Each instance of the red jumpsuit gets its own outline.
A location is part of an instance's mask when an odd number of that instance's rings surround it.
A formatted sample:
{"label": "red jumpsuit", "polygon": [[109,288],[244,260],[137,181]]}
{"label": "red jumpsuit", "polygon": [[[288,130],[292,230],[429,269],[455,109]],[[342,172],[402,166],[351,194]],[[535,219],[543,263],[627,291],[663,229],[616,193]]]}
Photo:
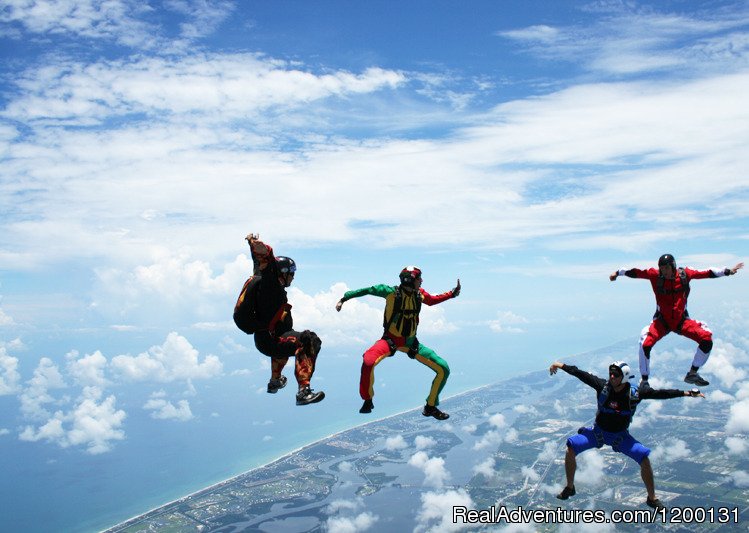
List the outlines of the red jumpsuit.
{"label": "red jumpsuit", "polygon": [[644,376],[649,376],[650,351],[657,342],[671,331],[695,341],[698,345],[692,365],[698,368],[706,363],[712,348],[712,333],[704,323],[690,318],[687,309],[687,303],[689,292],[689,282],[694,279],[716,278],[726,275],[726,270],[697,270],[689,268],[678,268],[673,279],[667,279],[660,275],[659,269],[651,268],[644,270],[635,268],[627,270],[620,270],[619,274],[632,278],[649,279],[656,299],[657,308],[652,322],[642,330],[640,340],[640,373]]}

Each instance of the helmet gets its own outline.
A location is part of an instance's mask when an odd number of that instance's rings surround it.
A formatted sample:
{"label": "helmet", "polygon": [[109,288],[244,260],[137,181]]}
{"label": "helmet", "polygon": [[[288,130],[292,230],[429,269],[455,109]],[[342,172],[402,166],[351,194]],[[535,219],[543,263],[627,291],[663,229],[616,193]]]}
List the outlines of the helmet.
{"label": "helmet", "polygon": [[399,277],[402,285],[413,287],[415,284],[416,279],[421,279],[421,271],[418,267],[414,266],[406,266],[401,272]]}
{"label": "helmet", "polygon": [[674,256],[670,254],[664,254],[659,258],[658,262],[658,266],[669,265],[675,270],[676,268],[676,262]]}
{"label": "helmet", "polygon": [[291,273],[295,273],[296,269],[296,265],[293,259],[283,256],[277,256],[276,259],[276,264],[279,272],[284,274]]}
{"label": "helmet", "polygon": [[611,372],[614,368],[622,373],[622,382],[628,381],[633,378],[633,376],[627,363],[623,361],[615,361],[609,365],[609,372]]}

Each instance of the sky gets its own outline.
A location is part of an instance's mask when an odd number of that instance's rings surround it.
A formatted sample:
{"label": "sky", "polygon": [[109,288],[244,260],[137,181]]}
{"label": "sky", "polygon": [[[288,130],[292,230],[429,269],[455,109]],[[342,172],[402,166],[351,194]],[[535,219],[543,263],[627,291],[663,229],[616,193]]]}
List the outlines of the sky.
{"label": "sky", "polygon": [[[423,269],[425,290],[439,294],[462,280],[461,297],[423,311],[419,337],[452,365],[445,396],[546,365],[552,360],[631,338],[636,365],[636,339],[655,308],[648,283],[624,278],[611,284],[607,275],[620,268],[653,266],[663,252],[673,253],[681,266],[725,268],[747,259],[749,248],[749,4],[745,1],[479,1],[345,2],[168,0],[150,3],[124,0],[4,0],[0,7],[0,447],[44,464],[107,464],[107,457],[140,453],[156,435],[174,444],[209,421],[214,431],[228,431],[239,415],[283,433],[297,407],[264,394],[269,364],[230,320],[235,299],[251,268],[244,236],[252,232],[298,263],[298,273],[289,293],[297,326],[316,330],[325,343],[313,385],[329,395],[296,435],[263,434],[279,450],[333,427],[318,424],[325,405],[339,425],[356,423],[359,356],[380,335],[382,301],[371,297],[348,302],[338,314],[333,305],[349,289],[396,281],[401,267],[414,264]],[[689,312],[709,324],[725,357],[704,367],[705,376],[719,377],[732,409],[749,409],[739,391],[746,385],[747,311],[748,273],[694,283]],[[379,370],[379,415],[421,404],[430,376],[395,359]],[[686,370],[691,358],[686,356],[652,369],[672,378]],[[203,473],[207,481],[260,459],[238,454],[224,472]],[[682,346],[669,337],[662,349]]]}

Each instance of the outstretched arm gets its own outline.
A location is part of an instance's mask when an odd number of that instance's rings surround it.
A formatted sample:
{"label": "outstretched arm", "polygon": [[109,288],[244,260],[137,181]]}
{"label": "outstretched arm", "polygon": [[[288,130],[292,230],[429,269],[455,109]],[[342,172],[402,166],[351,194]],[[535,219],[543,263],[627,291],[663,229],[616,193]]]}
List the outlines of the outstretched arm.
{"label": "outstretched arm", "polygon": [[258,275],[276,261],[273,252],[272,247],[261,241],[258,234],[253,233],[249,233],[245,238],[249,245],[251,250],[251,257],[253,261],[253,274]]}
{"label": "outstretched arm", "polygon": [[705,397],[703,393],[701,393],[699,389],[686,390],[670,389],[656,389],[648,388],[639,392],[640,399],[668,399],[688,396],[691,397]]}
{"label": "outstretched arm", "polygon": [[441,294],[435,295],[430,294],[422,288],[419,288],[419,292],[421,293],[422,297],[422,301],[427,305],[434,305],[442,302],[449,299],[457,297],[460,294],[461,288],[460,280],[458,278],[456,285],[456,287],[451,290]]}
{"label": "outstretched arm", "polygon": [[624,276],[632,278],[648,279],[658,276],[658,270],[650,268],[646,270],[635,268],[629,269],[620,269],[612,273],[609,277],[610,281],[614,281],[620,276]]}
{"label": "outstretched arm", "polygon": [[336,304],[336,310],[340,312],[343,305],[347,300],[367,295],[371,295],[385,298],[389,294],[395,291],[394,287],[386,285],[374,285],[374,286],[353,290],[347,291],[343,296]]}
{"label": "outstretched arm", "polygon": [[739,262],[732,268],[727,267],[722,269],[718,268],[712,268],[705,270],[697,270],[686,267],[685,269],[690,279],[696,279],[715,278],[734,275],[739,270],[743,268],[744,264],[743,262]]}
{"label": "outstretched arm", "polygon": [[574,376],[584,383],[600,392],[603,388],[605,386],[606,380],[605,380],[587,372],[579,369],[573,365],[568,365],[557,361],[552,363],[549,369],[551,375],[556,374],[559,368],[569,374]]}

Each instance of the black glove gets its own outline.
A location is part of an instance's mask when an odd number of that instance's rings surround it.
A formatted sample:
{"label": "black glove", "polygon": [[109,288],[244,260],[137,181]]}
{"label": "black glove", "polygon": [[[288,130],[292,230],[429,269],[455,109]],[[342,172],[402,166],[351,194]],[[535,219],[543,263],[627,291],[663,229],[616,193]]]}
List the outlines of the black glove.
{"label": "black glove", "polygon": [[461,287],[460,281],[458,278],[456,287],[452,290],[452,297],[454,298],[460,295]]}

